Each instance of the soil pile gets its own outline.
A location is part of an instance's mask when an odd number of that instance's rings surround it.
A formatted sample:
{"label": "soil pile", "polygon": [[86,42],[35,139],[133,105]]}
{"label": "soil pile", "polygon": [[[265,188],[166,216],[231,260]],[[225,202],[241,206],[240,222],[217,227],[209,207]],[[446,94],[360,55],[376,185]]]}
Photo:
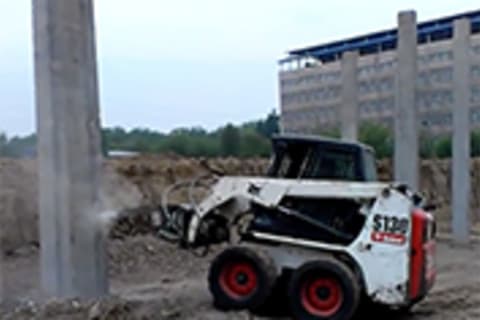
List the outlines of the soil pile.
{"label": "soil pile", "polygon": [[32,226],[38,225],[37,204],[37,177],[34,162],[26,160],[8,160],[0,158],[0,241],[5,251],[7,251],[29,244],[38,243],[38,228]]}
{"label": "soil pile", "polygon": [[[231,175],[254,176],[264,174],[269,162],[265,159],[240,159],[232,158],[222,159],[184,158],[172,156],[141,156],[139,157],[107,160],[103,166],[102,202],[105,209],[120,212],[120,222],[116,224],[111,234],[115,238],[152,233],[152,212],[158,211],[163,191],[169,186],[180,181],[187,180],[207,174],[216,173]],[[11,251],[27,244],[38,244],[37,181],[35,160],[14,160],[0,159],[0,225],[5,226],[0,235],[4,251]],[[429,160],[421,162],[421,190],[430,202],[438,206],[437,220],[443,222],[442,228],[447,230],[450,219],[450,160]],[[478,221],[480,209],[480,159],[473,159],[472,164],[472,196],[471,207],[473,220]],[[378,165],[380,180],[392,181],[392,162],[382,160]],[[172,195],[170,199],[174,202],[183,202],[187,200],[186,190]]]}
{"label": "soil pile", "polygon": [[[195,256],[190,252],[185,250],[181,250],[178,245],[169,243],[161,240],[151,235],[129,237],[121,240],[117,239],[110,239],[108,244],[109,264],[109,272],[112,277],[120,278],[124,275],[130,279],[131,272],[142,270],[146,272],[153,272],[157,274],[159,280],[164,281],[168,281],[169,275],[174,274],[180,278],[200,273],[204,271],[208,265],[206,260]],[[178,268],[179,264],[182,266],[180,274]]]}

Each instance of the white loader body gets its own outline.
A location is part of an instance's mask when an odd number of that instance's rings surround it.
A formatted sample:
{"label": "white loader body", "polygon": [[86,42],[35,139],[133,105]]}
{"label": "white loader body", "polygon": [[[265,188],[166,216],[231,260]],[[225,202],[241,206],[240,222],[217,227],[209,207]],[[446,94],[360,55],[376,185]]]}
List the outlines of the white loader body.
{"label": "white loader body", "polygon": [[231,221],[240,213],[248,212],[253,204],[258,204],[264,207],[273,209],[281,206],[281,201],[286,197],[306,198],[351,199],[361,204],[360,214],[366,217],[362,230],[350,244],[345,246],[262,232],[253,232],[254,238],[275,242],[279,246],[272,246],[269,250],[279,268],[296,268],[306,261],[314,259],[315,254],[338,253],[348,255],[359,267],[367,295],[375,301],[394,306],[400,306],[408,304],[408,295],[410,271],[412,217],[413,203],[408,194],[401,193],[394,187],[384,183],[370,182],[338,182],[306,180],[276,179],[252,177],[222,177],[214,186],[210,195],[197,206],[188,229],[188,241],[194,243],[201,222],[207,215],[222,215]]}

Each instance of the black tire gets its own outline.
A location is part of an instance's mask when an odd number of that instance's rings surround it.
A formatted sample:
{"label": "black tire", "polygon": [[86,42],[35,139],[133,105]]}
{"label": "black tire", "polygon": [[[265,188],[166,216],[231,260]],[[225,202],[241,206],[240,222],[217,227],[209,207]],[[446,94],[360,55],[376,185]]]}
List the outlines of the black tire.
{"label": "black tire", "polygon": [[360,285],[356,276],[345,264],[334,258],[326,257],[319,260],[306,263],[294,272],[290,281],[288,289],[288,295],[290,299],[290,310],[294,318],[298,320],[350,320],[354,315],[359,305],[361,294]]}
{"label": "black tire", "polygon": [[235,247],[227,249],[218,255],[214,260],[211,265],[208,279],[210,292],[213,295],[214,305],[217,309],[228,311],[229,310],[256,310],[264,303],[270,295],[274,286],[276,278],[276,269],[274,263],[269,257],[248,248]]}
{"label": "black tire", "polygon": [[371,301],[369,298],[365,298],[360,305],[358,311],[357,310],[358,319],[364,319],[379,318],[402,319],[411,315],[414,304],[410,304],[405,306],[399,307],[393,307],[375,302]]}
{"label": "black tire", "polygon": [[290,272],[283,271],[277,278],[274,285],[270,295],[266,300],[259,308],[254,310],[254,314],[261,317],[276,318],[285,318],[290,315],[288,306],[289,304],[287,294],[287,289],[289,281],[291,274]]}

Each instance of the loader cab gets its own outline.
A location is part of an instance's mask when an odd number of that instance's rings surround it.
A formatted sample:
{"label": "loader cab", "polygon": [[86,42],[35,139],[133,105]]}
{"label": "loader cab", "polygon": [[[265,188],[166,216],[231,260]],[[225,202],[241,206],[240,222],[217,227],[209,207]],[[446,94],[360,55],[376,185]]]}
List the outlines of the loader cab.
{"label": "loader cab", "polygon": [[273,155],[270,167],[268,171],[268,176],[273,178],[294,179],[331,180],[348,181],[360,181],[364,182],[377,180],[376,166],[373,149],[365,145],[359,143],[347,142],[316,136],[296,135],[281,135],[273,137],[272,142]]}

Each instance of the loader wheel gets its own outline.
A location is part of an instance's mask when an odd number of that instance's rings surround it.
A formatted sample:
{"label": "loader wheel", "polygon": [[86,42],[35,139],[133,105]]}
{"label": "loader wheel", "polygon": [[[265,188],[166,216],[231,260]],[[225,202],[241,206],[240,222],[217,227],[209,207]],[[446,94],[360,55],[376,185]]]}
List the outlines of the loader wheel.
{"label": "loader wheel", "polygon": [[271,292],[276,279],[276,271],[275,266],[270,258],[264,256],[250,249],[236,247],[225,250],[215,258],[211,266],[208,279],[209,283],[209,288],[213,296],[215,307],[222,310],[238,310],[245,309],[254,310],[261,306],[267,299]]}
{"label": "loader wheel", "polygon": [[342,263],[333,258],[326,258],[321,260],[307,263],[295,271],[289,284],[288,293],[291,311],[295,319],[300,320],[350,320],[356,311],[358,307],[360,299],[360,288],[357,279],[352,271]]}

